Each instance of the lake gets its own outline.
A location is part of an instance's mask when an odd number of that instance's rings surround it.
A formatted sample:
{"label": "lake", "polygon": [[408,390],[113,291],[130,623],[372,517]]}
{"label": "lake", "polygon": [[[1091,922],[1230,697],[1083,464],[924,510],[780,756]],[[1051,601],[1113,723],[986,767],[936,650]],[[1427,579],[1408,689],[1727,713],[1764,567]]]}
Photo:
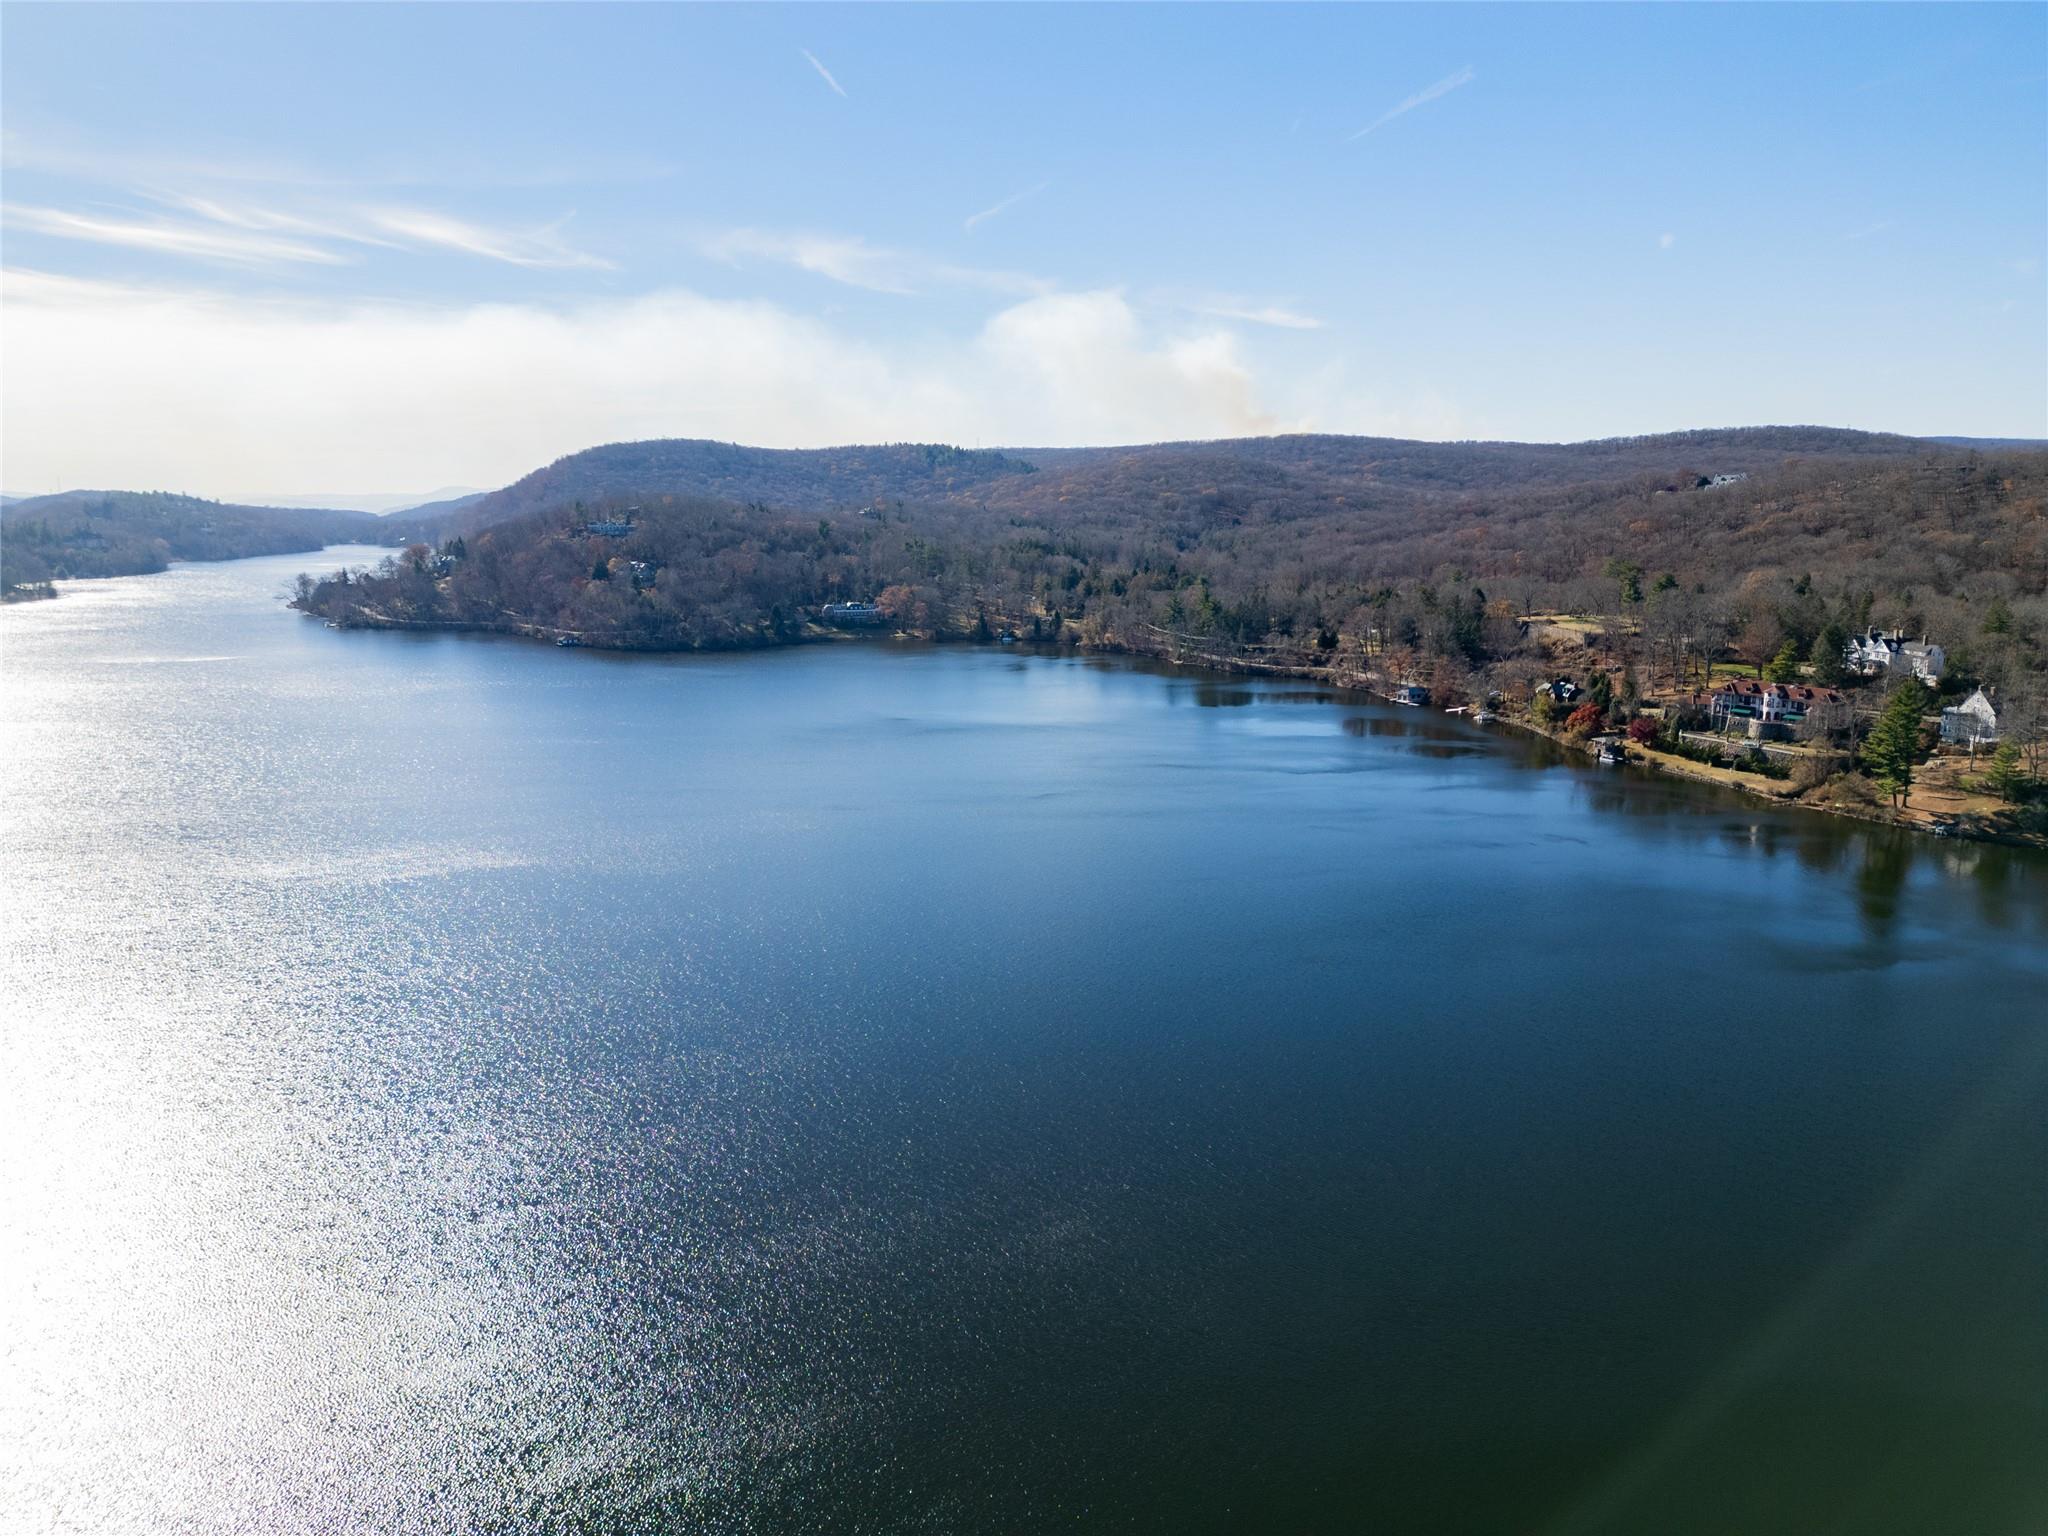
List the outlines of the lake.
{"label": "lake", "polygon": [[1098,658],[862,642],[729,657],[617,657],[486,637],[332,632],[280,606],[291,574],[384,553],[334,550],[89,583],[0,613],[6,1023],[0,1493],[10,1530],[115,1532],[734,1532],[2019,1533],[2048,1529],[2048,860],[1773,808],[1719,791],[1561,759],[1547,743],[1303,684],[1176,674]]}

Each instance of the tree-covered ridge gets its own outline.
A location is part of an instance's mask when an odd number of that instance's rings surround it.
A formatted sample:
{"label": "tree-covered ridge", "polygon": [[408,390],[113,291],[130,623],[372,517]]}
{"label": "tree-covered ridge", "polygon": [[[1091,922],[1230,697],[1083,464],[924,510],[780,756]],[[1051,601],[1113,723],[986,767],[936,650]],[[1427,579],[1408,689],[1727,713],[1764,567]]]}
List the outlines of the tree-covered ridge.
{"label": "tree-covered ridge", "polygon": [[554,506],[655,494],[763,501],[797,510],[854,508],[882,500],[938,500],[996,478],[1029,476],[1034,465],[1001,451],[964,449],[939,444],[893,444],[805,450],[766,449],[695,439],[671,439],[608,445],[569,455],[416,531],[429,538],[479,528]]}
{"label": "tree-covered ridge", "polygon": [[172,560],[211,560],[314,550],[339,541],[379,542],[387,526],[372,513],[246,506],[160,492],[80,491],[13,501],[0,508],[0,584],[11,590],[57,579],[146,573],[161,570]]}
{"label": "tree-covered ridge", "polygon": [[829,510],[635,491],[549,509],[467,535],[460,552],[439,560],[424,546],[394,570],[310,589],[305,606],[343,622],[454,622],[531,628],[608,646],[714,647],[770,644],[800,636],[828,602],[881,598],[904,630],[959,637],[1005,627],[1156,654],[1259,654],[1291,665],[1370,653],[1409,669],[1467,679],[1536,664],[1520,617],[1543,612],[1580,614],[1633,639],[1645,669],[1661,669],[1674,688],[1707,657],[1737,658],[1756,669],[1828,664],[1850,630],[1873,624],[1936,635],[1968,674],[2015,693],[2039,688],[2048,633],[2048,453],[1915,448],[1910,455],[1783,456],[1736,471],[1718,435],[1613,451],[1617,477],[1473,493],[1308,475],[1299,466],[1364,451],[1359,440],[1272,439],[1254,453],[1226,444],[1071,461],[944,500]]}
{"label": "tree-covered ridge", "polygon": [[1792,456],[1856,459],[1909,456],[1932,446],[1903,437],[1815,427],[1756,427],[1608,439],[1575,444],[1453,443],[1313,434],[1116,447],[973,450],[931,444],[897,444],[798,450],[763,449],[689,438],[605,445],[567,456],[503,489],[442,515],[403,519],[406,535],[432,540],[566,504],[664,495],[763,503],[801,512],[851,511],[879,503],[989,505],[1048,518],[1074,503],[1126,502],[1147,513],[1191,499],[1259,497],[1283,514],[1302,515],[1339,506],[1410,506],[1447,496],[1608,482],[1625,477],[1744,473],[1776,467]]}

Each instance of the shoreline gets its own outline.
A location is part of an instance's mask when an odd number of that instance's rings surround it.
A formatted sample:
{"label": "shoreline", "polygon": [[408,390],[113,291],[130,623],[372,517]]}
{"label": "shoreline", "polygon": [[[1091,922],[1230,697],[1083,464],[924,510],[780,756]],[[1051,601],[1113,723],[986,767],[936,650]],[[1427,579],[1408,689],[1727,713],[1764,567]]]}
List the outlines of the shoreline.
{"label": "shoreline", "polygon": [[[1967,819],[1945,824],[1942,832],[1930,816],[1896,812],[1887,807],[1815,802],[1784,781],[1745,782],[1740,774],[1627,743],[1624,764],[1669,777],[1746,794],[1774,806],[1849,819],[1910,832],[2037,850],[2048,850],[2048,837],[1987,826]],[[337,629],[494,634],[616,654],[713,654],[780,649],[809,644],[855,643],[907,638],[922,644],[994,644],[989,642],[840,630],[808,622],[797,635],[714,646],[609,643],[527,620],[407,620],[360,609],[348,619],[322,621]],[[1393,684],[1381,675],[1334,661],[1319,667],[1288,660],[1142,647],[1111,636],[1092,641],[1019,640],[1014,643],[1035,653],[1069,651],[1118,656],[1222,676],[1266,676],[1316,682],[1393,703]],[[1591,757],[1591,745],[1510,713],[1500,713],[1490,723],[1547,739],[1563,750]],[[1444,712],[1433,704],[1426,711]]]}

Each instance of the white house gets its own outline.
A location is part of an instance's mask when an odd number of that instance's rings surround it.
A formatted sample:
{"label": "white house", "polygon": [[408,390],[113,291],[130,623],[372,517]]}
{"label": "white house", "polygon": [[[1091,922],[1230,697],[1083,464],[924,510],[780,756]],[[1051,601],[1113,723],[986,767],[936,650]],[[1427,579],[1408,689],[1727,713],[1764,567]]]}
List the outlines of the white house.
{"label": "white house", "polygon": [[1929,686],[1937,684],[1945,669],[1945,653],[1942,647],[1927,640],[1905,641],[1901,632],[1885,633],[1873,628],[1866,634],[1853,637],[1845,648],[1844,659],[1849,669],[1864,677],[1876,677],[1895,672],[1908,672]]}
{"label": "white house", "polygon": [[1958,706],[1946,708],[1942,712],[1941,737],[1944,742],[1972,747],[1996,744],[1999,733],[1997,710],[1981,686]]}

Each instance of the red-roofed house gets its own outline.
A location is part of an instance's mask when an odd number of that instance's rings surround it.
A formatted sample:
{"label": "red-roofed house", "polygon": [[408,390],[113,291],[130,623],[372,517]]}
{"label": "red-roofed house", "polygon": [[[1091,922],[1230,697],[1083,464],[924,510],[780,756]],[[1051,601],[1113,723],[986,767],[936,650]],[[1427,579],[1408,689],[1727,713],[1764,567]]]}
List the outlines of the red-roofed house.
{"label": "red-roofed house", "polygon": [[1704,701],[1714,728],[1722,730],[1745,728],[1755,737],[1796,732],[1823,733],[1846,729],[1853,721],[1853,707],[1846,696],[1831,688],[1730,678],[1717,687]]}

